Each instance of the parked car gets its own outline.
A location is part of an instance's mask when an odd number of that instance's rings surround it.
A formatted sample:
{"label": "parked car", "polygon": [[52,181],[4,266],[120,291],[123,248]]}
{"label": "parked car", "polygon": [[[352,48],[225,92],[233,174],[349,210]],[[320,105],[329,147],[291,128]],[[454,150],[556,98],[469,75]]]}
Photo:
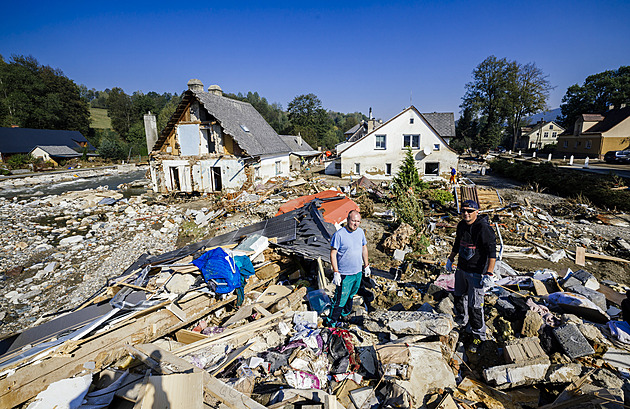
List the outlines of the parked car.
{"label": "parked car", "polygon": [[625,150],[621,151],[610,151],[605,154],[604,157],[605,162],[610,163],[630,162],[630,150]]}

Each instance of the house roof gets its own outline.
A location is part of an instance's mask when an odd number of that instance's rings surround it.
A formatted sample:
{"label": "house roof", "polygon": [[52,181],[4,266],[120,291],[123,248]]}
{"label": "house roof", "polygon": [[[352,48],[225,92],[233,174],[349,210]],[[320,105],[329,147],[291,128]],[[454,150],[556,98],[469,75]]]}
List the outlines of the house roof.
{"label": "house roof", "polygon": [[[421,113],[412,105],[402,111],[398,114],[379,126],[379,128],[388,124],[393,121],[404,113],[410,110],[415,111],[417,115],[424,119],[430,127],[442,141],[447,148],[454,152],[456,152],[444,141],[443,137],[433,125],[425,116],[426,115]],[[447,116],[450,116],[451,121],[453,121],[452,128],[452,134],[443,136],[449,137],[455,135],[454,126],[454,117],[453,113],[432,113],[435,115],[433,119],[436,124],[442,124],[444,132],[451,132],[447,129],[451,127],[445,124]],[[360,138],[353,142],[338,154],[340,155],[374,132],[378,130],[378,127],[371,131],[373,132],[367,133]]]}
{"label": "house roof", "polygon": [[313,149],[310,145],[299,136],[287,135],[279,135],[282,140],[288,147],[292,153],[299,152],[305,152],[309,151],[318,152]]}
{"label": "house roof", "polygon": [[600,114],[582,114],[582,118],[584,122],[595,122],[602,121],[604,118],[604,116]]}
{"label": "house roof", "polygon": [[34,148],[31,152],[38,147],[47,153],[52,157],[61,157],[70,158],[77,157],[81,156],[81,154],[67,146],[39,145]]}
{"label": "house roof", "polygon": [[36,129],[24,128],[6,128],[0,127],[0,152],[4,154],[21,153],[26,153],[30,152],[37,146],[66,146],[73,149],[83,149],[78,143],[87,143],[88,151],[95,151],[95,149],[79,131],[57,130]]}
{"label": "house roof", "polygon": [[441,137],[455,137],[455,131],[454,114],[449,112],[447,113],[440,113],[434,112],[432,113],[422,113],[422,115],[437,132]]}
{"label": "house roof", "polygon": [[[558,134],[560,134],[565,131],[565,129],[557,124],[555,121],[550,121],[540,122],[540,121],[537,123],[524,126],[521,127],[521,132],[522,136],[524,136],[532,133],[536,131],[549,124],[553,124],[554,126],[558,128]],[[556,132],[555,128],[553,131]]]}
{"label": "house roof", "polygon": [[606,132],[610,130],[626,119],[630,117],[630,106],[622,108],[610,110],[603,114],[597,116],[602,116],[602,120],[599,121],[585,132],[583,133],[601,133]]}

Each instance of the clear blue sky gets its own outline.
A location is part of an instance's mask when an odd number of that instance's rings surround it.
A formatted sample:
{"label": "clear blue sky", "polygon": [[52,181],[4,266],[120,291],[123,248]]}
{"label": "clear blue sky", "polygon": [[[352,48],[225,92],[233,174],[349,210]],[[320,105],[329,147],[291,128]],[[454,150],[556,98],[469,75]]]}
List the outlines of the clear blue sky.
{"label": "clear blue sky", "polygon": [[6,60],[13,54],[32,55],[42,64],[59,68],[78,84],[99,90],[119,86],[129,93],[136,91],[182,92],[190,78],[199,78],[206,86],[217,83],[227,92],[257,91],[271,102],[279,102],[285,108],[296,95],[313,92],[321,99],[325,108],[342,112],[367,112],[371,106],[377,118],[388,119],[412,103],[423,112],[455,112],[457,118],[465,84],[470,81],[472,69],[490,54],[524,63],[533,62],[544,71],[555,88],[550,97],[549,107],[558,107],[568,86],[583,82],[588,75],[630,64],[630,1],[530,1],[526,2],[492,1],[394,2],[385,5],[372,1],[272,2],[268,1],[230,2],[196,1],[178,2],[157,0],[150,2],[119,1],[89,2],[14,1],[4,3],[0,17],[0,52]]}

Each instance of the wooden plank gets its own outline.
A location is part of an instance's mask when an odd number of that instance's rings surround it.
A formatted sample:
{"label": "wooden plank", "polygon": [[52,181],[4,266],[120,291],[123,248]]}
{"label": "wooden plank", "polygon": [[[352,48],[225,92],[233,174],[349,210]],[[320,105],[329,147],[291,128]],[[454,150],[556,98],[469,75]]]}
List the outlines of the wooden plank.
{"label": "wooden plank", "polygon": [[614,261],[619,262],[630,263],[630,260],[628,260],[621,258],[613,256],[603,255],[591,253],[585,253],[585,257],[595,259],[607,261]]}
{"label": "wooden plank", "polygon": [[202,373],[187,373],[183,374],[175,374],[155,376],[149,377],[149,381],[146,387],[146,391],[141,405],[141,409],[163,408],[178,408],[203,409],[203,377]]}
{"label": "wooden plank", "polygon": [[187,317],[185,312],[174,303],[172,303],[168,305],[167,304],[166,309],[175,315],[180,321],[187,322]]}
{"label": "wooden plank", "polygon": [[[205,371],[201,371],[203,378],[203,390],[232,409],[265,409],[265,407],[248,397],[227,385]],[[154,359],[158,359],[172,365],[179,370],[199,370],[190,363],[179,357],[152,344],[142,344],[135,347]]]}
{"label": "wooden plank", "polygon": [[620,293],[616,291],[612,288],[604,284],[600,284],[600,288],[597,291],[601,293],[605,296],[608,301],[613,303],[620,307],[622,302],[626,297],[625,295]]}
{"label": "wooden plank", "polygon": [[229,353],[225,361],[210,371],[213,376],[217,375],[233,362],[247,351],[254,343],[249,343],[249,344],[234,350]]}
{"label": "wooden plank", "polygon": [[175,333],[176,339],[179,342],[186,344],[191,344],[200,340],[206,339],[210,336],[197,332],[184,329],[181,329]]}
{"label": "wooden plank", "polygon": [[[99,335],[89,341],[82,344],[74,351],[72,356],[52,357],[41,362],[37,365],[27,365],[16,369],[14,375],[0,380],[0,407],[12,408],[35,396],[50,384],[59,380],[71,377],[84,370],[84,363],[95,362],[97,370],[113,362],[125,354],[124,344],[135,344],[149,342],[175,331],[187,325],[179,320],[170,312],[163,309],[150,313],[141,310],[135,321],[111,331]],[[187,313],[189,323],[204,317],[214,310],[236,300],[236,296],[231,296],[219,302],[212,303],[213,299],[205,294],[199,294],[180,302],[180,307]],[[245,287],[247,292],[270,281],[262,281]]]}
{"label": "wooden plank", "polygon": [[581,246],[576,246],[575,264],[581,266],[585,266],[585,248]]}

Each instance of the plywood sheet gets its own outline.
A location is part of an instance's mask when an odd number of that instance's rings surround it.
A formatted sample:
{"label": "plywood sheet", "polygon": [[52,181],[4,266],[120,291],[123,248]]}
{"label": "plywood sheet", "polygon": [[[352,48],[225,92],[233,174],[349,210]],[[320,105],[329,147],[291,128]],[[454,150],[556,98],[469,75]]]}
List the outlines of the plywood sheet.
{"label": "plywood sheet", "polygon": [[143,399],[141,409],[183,408],[192,409],[203,409],[203,377],[202,373],[187,373],[185,374],[174,374],[148,377],[149,379]]}

